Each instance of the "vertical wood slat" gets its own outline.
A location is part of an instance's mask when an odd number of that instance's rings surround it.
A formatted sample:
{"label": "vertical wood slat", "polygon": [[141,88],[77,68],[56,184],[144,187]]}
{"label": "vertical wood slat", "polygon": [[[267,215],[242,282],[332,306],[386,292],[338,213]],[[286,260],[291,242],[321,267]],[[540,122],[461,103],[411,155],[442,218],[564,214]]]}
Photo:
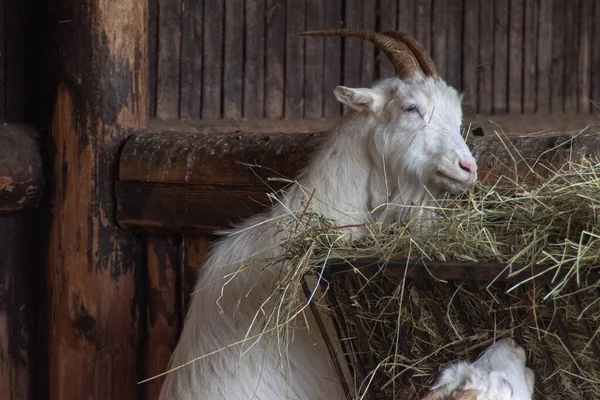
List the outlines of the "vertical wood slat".
{"label": "vertical wood slat", "polygon": [[243,114],[244,118],[253,119],[258,119],[263,117],[264,113],[264,102],[265,80],[264,66],[265,60],[265,0],[246,0],[245,35],[245,46],[244,91],[244,109]]}
{"label": "vertical wood slat", "polygon": [[[323,107],[324,85],[323,81],[324,63],[324,44],[325,40],[331,40],[320,37],[307,37],[305,44],[305,68],[304,85],[305,107],[304,113],[305,118],[312,119],[323,117]],[[322,29],[324,25],[324,3],[319,0],[306,0],[306,30],[313,30]]]}
{"label": "vertical wood slat", "polygon": [[422,44],[426,51],[431,52],[431,22],[432,4],[432,0],[416,0],[415,31],[415,38]]}
{"label": "vertical wood slat", "polygon": [[462,71],[463,65],[462,61],[463,37],[463,0],[448,0],[447,9],[447,50],[446,54],[447,60],[447,72],[446,74],[448,83],[459,90],[463,91],[462,76]]}
{"label": "vertical wood slat", "polygon": [[592,52],[591,59],[593,73],[591,79],[592,93],[591,98],[594,103],[592,107],[592,112],[600,112],[600,24],[596,23],[600,20],[600,5],[596,0],[594,3],[593,20],[597,22],[593,24]]}
{"label": "vertical wood slat", "polygon": [[537,38],[538,30],[538,20],[539,2],[537,0],[533,1],[525,1],[524,14],[524,29],[523,62],[523,85],[522,89],[523,109],[523,113],[532,113],[536,110],[537,70],[537,64],[538,46]]}
{"label": "vertical wood slat", "polygon": [[202,98],[201,102],[202,108],[201,117],[204,119],[219,119],[221,116],[222,94],[223,67],[224,15],[224,2],[217,0],[205,0],[203,15],[205,16],[204,20],[203,43],[203,61]]}
{"label": "vertical wood slat", "polygon": [[231,118],[238,119],[242,117],[243,103],[243,84],[246,78],[244,72],[244,50],[245,46],[244,15],[244,0],[229,0],[223,3],[225,8],[224,43],[223,78],[222,84],[223,88],[223,114],[224,118]]}
{"label": "vertical wood slat", "polygon": [[266,9],[266,27],[265,96],[265,118],[280,118],[284,116],[284,94],[285,72],[286,14],[286,2],[279,0],[267,0]]}
{"label": "vertical wood slat", "polygon": [[[581,0],[580,15],[578,49],[578,61],[577,92],[578,112],[590,113],[590,97],[591,53],[592,25],[599,22],[593,19],[593,10],[594,0]],[[596,42],[595,47],[600,46],[600,43]]]}
{"label": "vertical wood slat", "polygon": [[397,16],[398,26],[398,30],[405,32],[413,37],[415,34],[415,27],[416,5],[416,0],[397,0],[398,2]]}
{"label": "vertical wood slat", "polygon": [[180,119],[186,119],[199,118],[201,109],[202,85],[203,36],[203,28],[204,24],[202,2],[195,0],[182,0],[181,56],[180,101]]}
{"label": "vertical wood slat", "polygon": [[156,116],[159,118],[177,118],[179,115],[179,102],[181,42],[181,24],[180,26],[182,0],[158,0],[158,49],[157,82],[157,95]]}
{"label": "vertical wood slat", "polygon": [[[375,56],[375,46],[368,42],[361,43],[362,50],[361,51],[361,70],[360,87],[368,87],[373,83],[375,76],[374,60]],[[362,27],[373,32],[376,28],[376,8],[377,2],[370,0],[363,0],[362,11]]]}
{"label": "vertical wood slat", "polygon": [[562,113],[564,110],[564,99],[565,89],[564,84],[565,62],[564,56],[565,54],[565,28],[566,0],[553,0],[552,23],[552,35],[551,90],[551,111],[554,113]]}
{"label": "vertical wood slat", "polygon": [[523,64],[525,35],[524,28],[524,0],[510,0],[509,29],[508,64],[508,75],[509,79],[508,94],[508,112],[513,113],[522,113],[523,89],[524,84],[523,75],[524,62]]}
{"label": "vertical wood slat", "polygon": [[[379,27],[381,32],[397,30],[397,0],[380,0]],[[381,56],[377,63],[377,78],[386,78],[394,76],[395,71],[393,66],[386,56]],[[379,53],[379,50],[375,50]]]}
{"label": "vertical wood slat", "polygon": [[198,273],[206,261],[212,242],[216,240],[216,236],[210,235],[185,235],[183,241],[182,279],[181,304],[182,308],[180,312],[184,317],[189,307],[190,297],[193,292],[197,282]]}
{"label": "vertical wood slat", "polygon": [[[323,76],[324,98],[324,118],[338,118],[341,114],[341,105],[335,98],[333,94],[333,89],[342,83],[342,38],[331,37],[324,40],[324,67]],[[325,26],[334,28],[342,26],[342,0],[328,0],[325,4]]]}
{"label": "vertical wood slat", "polygon": [[[157,87],[158,59],[157,55],[158,41],[158,0],[148,0],[148,45],[150,52],[148,71],[148,75],[149,109],[149,114],[152,118],[156,116]],[[0,62],[0,71],[2,67]],[[1,60],[2,55],[0,55]]]}
{"label": "vertical wood slat", "polygon": [[578,99],[577,92],[578,68],[578,41],[579,37],[578,33],[580,28],[579,23],[579,10],[580,0],[572,0],[566,5],[565,22],[565,40],[564,47],[565,51],[564,76],[564,111],[567,113],[575,113],[577,110]]}
{"label": "vertical wood slat", "polygon": [[[6,115],[6,103],[7,99],[6,86],[6,40],[0,40],[0,120],[4,120]],[[0,34],[3,38],[6,37],[7,32],[6,31],[5,21],[6,17],[6,2],[2,2],[0,5]]]}
{"label": "vertical wood slat", "polygon": [[[362,63],[361,57],[363,45],[371,44],[355,38],[343,38],[344,47],[343,56],[343,85],[351,87],[360,87]],[[350,28],[355,27],[362,27],[362,0],[346,0],[345,3],[344,27]],[[343,113],[346,114],[349,110],[348,106],[343,106]]]}
{"label": "vertical wood slat", "polygon": [[464,43],[463,56],[463,91],[465,94],[465,111],[473,113],[477,112],[478,92],[479,38],[480,38],[479,29],[479,0],[474,0],[469,2],[469,6],[464,7],[464,32],[463,39]]}
{"label": "vertical wood slat", "polygon": [[479,47],[478,82],[478,94],[479,98],[478,105],[478,113],[491,114],[493,105],[493,78],[494,44],[494,1],[481,0],[479,4]]}
{"label": "vertical wood slat", "polygon": [[139,272],[142,267],[142,248],[139,239],[116,226],[113,184],[117,167],[118,152],[130,131],[145,129],[147,125],[148,2],[134,0],[120,0],[117,4],[100,0],[62,0],[51,11],[51,20],[72,22],[50,25],[56,30],[55,55],[60,48],[60,57],[56,62],[61,78],[57,91],[51,133],[55,145],[50,182],[54,182],[47,257],[49,334],[48,341],[49,400],[79,399],[98,400],[129,400],[137,398],[139,388],[137,384],[140,324]]}
{"label": "vertical wood slat", "polygon": [[304,111],[304,98],[303,94],[304,80],[304,50],[305,38],[296,34],[305,29],[305,0],[287,0],[286,19],[286,38],[285,97],[285,118],[302,118]]}
{"label": "vertical wood slat", "polygon": [[[443,79],[448,79],[447,69],[448,60],[447,53],[448,21],[448,0],[433,0],[432,13],[432,40],[431,55],[436,65],[438,72]],[[455,23],[453,20],[451,23]]]}
{"label": "vertical wood slat", "polygon": [[510,13],[508,0],[494,0],[494,20],[493,26],[494,32],[493,51],[493,97],[492,112],[495,114],[507,112],[508,104],[508,78],[509,64],[517,60],[509,59],[508,43],[509,41],[509,21]]}
{"label": "vertical wood slat", "polygon": [[538,26],[537,65],[537,111],[544,113],[550,112],[552,101],[551,82],[552,76],[553,54],[552,48],[553,44],[553,2],[540,0],[539,3]]}
{"label": "vertical wood slat", "polygon": [[21,121],[25,113],[24,83],[25,77],[24,53],[25,29],[29,29],[26,25],[26,16],[27,18],[24,1],[7,1],[4,5],[5,20],[4,23],[5,35],[11,40],[6,40],[4,46],[6,61],[4,66],[5,70],[5,118],[10,121]]}
{"label": "vertical wood slat", "polygon": [[35,363],[40,361],[31,347],[34,343],[35,326],[34,281],[32,277],[39,276],[39,271],[35,271],[30,247],[36,244],[27,225],[27,217],[15,216],[0,218],[0,244],[2,251],[0,258],[0,312],[0,385],[1,389],[0,400],[34,400],[36,395]]}
{"label": "vertical wood slat", "polygon": [[[169,361],[178,339],[182,321],[178,296],[181,292],[179,271],[180,267],[181,239],[175,236],[151,236],[146,239],[147,280],[146,289],[146,323],[148,338],[146,346],[145,378],[150,378],[163,373],[167,370]],[[162,375],[145,383],[145,400],[154,400],[158,399],[164,378]]]}

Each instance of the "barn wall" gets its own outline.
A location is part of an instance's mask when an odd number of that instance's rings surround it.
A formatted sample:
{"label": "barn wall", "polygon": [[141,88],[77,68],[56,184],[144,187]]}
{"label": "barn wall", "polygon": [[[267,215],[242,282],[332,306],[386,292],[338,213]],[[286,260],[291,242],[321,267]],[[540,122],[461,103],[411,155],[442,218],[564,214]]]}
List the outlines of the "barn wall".
{"label": "barn wall", "polygon": [[392,70],[387,60],[377,63],[373,45],[354,39],[326,38],[304,38],[294,35],[298,31],[328,27],[360,27],[377,30],[400,29],[412,34],[430,50],[442,76],[465,93],[466,111],[472,113],[575,112],[588,113],[595,108],[589,100],[600,101],[600,26],[592,21],[600,21],[600,3],[592,0],[558,1],[524,0],[164,0],[150,0],[150,93],[151,115],[161,118],[307,118],[338,117],[341,112],[331,93],[335,85],[367,85],[375,79],[391,75]]}

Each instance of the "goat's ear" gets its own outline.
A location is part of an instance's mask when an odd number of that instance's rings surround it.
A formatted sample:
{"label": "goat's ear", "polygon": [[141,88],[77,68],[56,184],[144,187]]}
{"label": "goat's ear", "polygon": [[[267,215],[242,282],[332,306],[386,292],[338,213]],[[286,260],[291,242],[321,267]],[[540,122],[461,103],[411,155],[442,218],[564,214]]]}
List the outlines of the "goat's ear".
{"label": "goat's ear", "polygon": [[337,86],[334,90],[334,95],[339,102],[359,111],[372,111],[379,102],[378,101],[379,94],[373,90],[365,88],[350,88],[343,86]]}
{"label": "goat's ear", "polygon": [[462,389],[455,389],[450,395],[450,400],[477,400],[479,394],[477,390],[473,389],[464,390]]}

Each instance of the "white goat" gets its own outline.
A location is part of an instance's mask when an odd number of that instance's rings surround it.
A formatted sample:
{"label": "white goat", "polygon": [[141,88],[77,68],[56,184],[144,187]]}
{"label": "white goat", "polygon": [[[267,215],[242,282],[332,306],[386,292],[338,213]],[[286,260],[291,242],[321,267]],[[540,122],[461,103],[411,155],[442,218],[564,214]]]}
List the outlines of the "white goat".
{"label": "white goat", "polygon": [[[338,377],[311,313],[306,313],[313,335],[299,329],[285,346],[287,351],[286,363],[272,350],[277,346],[258,339],[243,350],[235,344],[261,329],[248,330],[262,304],[272,291],[272,283],[281,267],[269,265],[265,260],[278,254],[278,244],[287,237],[276,229],[274,222],[261,223],[293,210],[300,211],[306,195],[301,188],[314,189],[323,213],[343,225],[360,225],[378,218],[388,222],[406,216],[402,207],[371,213],[380,204],[423,205],[443,193],[461,191],[476,180],[476,162],[461,135],[462,110],[460,94],[438,77],[431,59],[414,39],[397,32],[381,34],[360,30],[341,29],[303,33],[309,35],[358,37],[375,43],[395,65],[398,77],[385,79],[368,88],[335,87],[334,94],[339,101],[353,109],[330,133],[328,139],[298,178],[299,184],[288,189],[284,203],[241,224],[236,234],[228,236],[216,243],[200,273],[180,339],[171,360],[170,367],[175,368],[201,356],[209,355],[168,373],[160,395],[160,400],[237,400],[248,399],[271,400],[339,400],[345,397]],[[263,267],[235,272],[250,261]]]}
{"label": "white goat", "polygon": [[528,400],[532,399],[534,384],[534,372],[525,365],[526,361],[525,351],[511,339],[502,339],[490,346],[474,363],[460,362],[454,364],[443,370],[431,391],[421,400]]}

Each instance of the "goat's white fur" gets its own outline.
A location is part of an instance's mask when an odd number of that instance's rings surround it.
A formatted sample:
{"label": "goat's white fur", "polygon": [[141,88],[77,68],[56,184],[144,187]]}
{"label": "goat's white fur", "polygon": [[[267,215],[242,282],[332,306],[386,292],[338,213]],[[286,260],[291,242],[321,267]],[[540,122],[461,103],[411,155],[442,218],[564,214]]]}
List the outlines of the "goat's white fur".
{"label": "goat's white fur", "polygon": [[431,392],[421,400],[444,400],[448,399],[459,400],[531,400],[534,386],[534,372],[526,366],[526,360],[525,351],[511,339],[502,339],[492,345],[473,363],[462,361],[454,364],[444,369],[433,386]]}
{"label": "goat's white fur", "polygon": [[[275,223],[260,223],[292,210],[299,211],[306,196],[303,187],[310,193],[314,187],[320,212],[342,225],[358,225],[375,220],[390,222],[405,215],[401,205],[424,205],[432,198],[446,192],[460,191],[476,179],[476,164],[461,135],[462,110],[460,95],[443,81],[416,75],[410,79],[389,78],[378,82],[370,88],[354,89],[339,86],[333,91],[337,99],[353,109],[330,133],[326,142],[298,178],[299,185],[291,186],[282,205],[278,204],[264,214],[251,218],[239,226],[236,234],[230,235],[216,243],[206,263],[201,269],[196,289],[193,294],[181,337],[171,360],[170,367],[175,368],[193,359],[226,347],[256,333],[258,329],[247,332],[261,304],[272,291],[271,283],[279,267],[253,268],[239,273],[224,286],[229,277],[237,271],[242,263],[251,260],[255,263],[278,254],[278,243],[286,237],[275,229]],[[281,358],[271,352],[273,345],[262,340],[241,346],[233,346],[168,373],[159,399],[164,400],[284,400],[336,400],[344,398],[338,378],[311,314],[306,312],[313,336],[300,329],[286,345],[288,365],[280,365]],[[381,207],[375,213],[370,212],[381,204],[392,204],[397,206]]]}

